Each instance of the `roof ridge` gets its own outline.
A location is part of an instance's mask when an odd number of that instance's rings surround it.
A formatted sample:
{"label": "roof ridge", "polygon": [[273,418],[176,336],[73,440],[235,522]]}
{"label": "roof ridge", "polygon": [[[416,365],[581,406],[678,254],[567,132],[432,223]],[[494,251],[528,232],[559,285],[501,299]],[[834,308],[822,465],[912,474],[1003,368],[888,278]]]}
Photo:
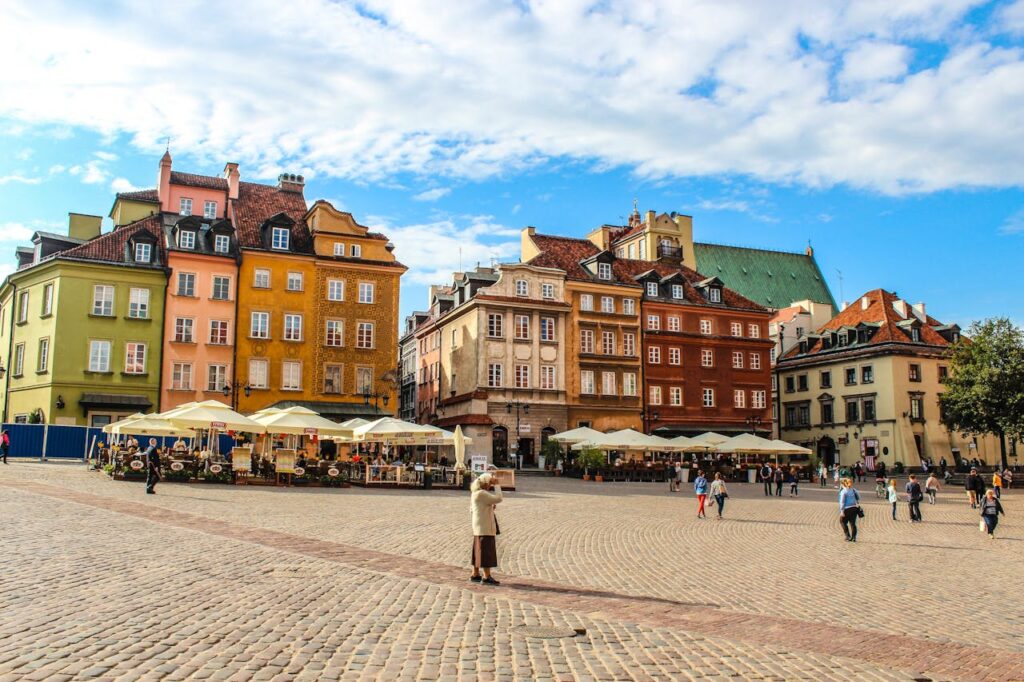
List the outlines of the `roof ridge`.
{"label": "roof ridge", "polygon": [[787,251],[779,249],[773,249],[762,247],[754,247],[729,244],[720,244],[708,242],[694,242],[694,246],[708,246],[712,247],[734,249],[748,251],[761,251],[771,253],[794,256],[805,258],[814,259],[814,255],[793,251]]}

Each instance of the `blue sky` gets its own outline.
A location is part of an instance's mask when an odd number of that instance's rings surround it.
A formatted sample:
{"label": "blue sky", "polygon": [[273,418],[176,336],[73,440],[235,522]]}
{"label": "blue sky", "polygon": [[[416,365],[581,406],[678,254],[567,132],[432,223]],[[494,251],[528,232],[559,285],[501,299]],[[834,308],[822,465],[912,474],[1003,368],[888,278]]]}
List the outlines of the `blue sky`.
{"label": "blue sky", "polygon": [[[425,306],[427,283],[442,282],[461,264],[515,259],[521,226],[580,237],[595,225],[622,220],[632,208],[690,213],[699,240],[802,252],[809,239],[837,300],[880,286],[927,305],[932,316],[966,326],[974,319],[1002,314],[1024,323],[1019,274],[1024,235],[1024,2],[867,2],[761,3],[495,2],[470,0],[443,10],[416,2],[305,3],[285,13],[277,2],[247,10],[185,2],[167,23],[164,42],[152,42],[144,6],[120,2],[98,14],[72,3],[11,3],[0,9],[0,56],[9,67],[0,76],[0,268],[11,268],[14,248],[36,229],[66,230],[67,211],[107,214],[115,191],[152,185],[165,140],[170,137],[175,169],[218,175],[227,160],[240,162],[243,179],[271,182],[283,170],[306,174],[308,199],[325,198],[394,239],[398,257],[412,268],[403,285],[402,313]],[[222,40],[207,41],[191,30],[198,18],[225,29]]]}

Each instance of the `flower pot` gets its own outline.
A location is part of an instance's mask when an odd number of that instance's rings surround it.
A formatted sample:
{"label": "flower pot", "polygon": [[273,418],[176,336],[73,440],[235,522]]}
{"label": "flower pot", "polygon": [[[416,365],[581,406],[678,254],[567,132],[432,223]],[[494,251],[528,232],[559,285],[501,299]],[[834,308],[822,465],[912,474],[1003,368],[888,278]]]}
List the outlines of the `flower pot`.
{"label": "flower pot", "polygon": [[585,481],[589,481],[590,479],[590,478],[589,474],[584,474],[583,476],[583,480]]}
{"label": "flower pot", "polygon": [[601,483],[604,481],[603,476],[599,475],[595,475],[595,482]]}

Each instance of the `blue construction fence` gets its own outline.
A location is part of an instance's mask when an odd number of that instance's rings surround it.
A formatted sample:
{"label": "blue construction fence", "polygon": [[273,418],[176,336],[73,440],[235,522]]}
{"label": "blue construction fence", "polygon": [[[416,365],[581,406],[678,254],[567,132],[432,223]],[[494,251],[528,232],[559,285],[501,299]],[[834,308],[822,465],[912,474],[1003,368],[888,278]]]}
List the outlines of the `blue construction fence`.
{"label": "blue construction fence", "polygon": [[[96,455],[96,444],[109,442],[111,436],[104,433],[101,428],[69,425],[19,424],[2,424],[3,429],[8,431],[11,442],[8,456],[43,459],[83,460],[88,457]],[[230,452],[234,443],[230,435],[218,434],[218,447],[220,452]],[[158,444],[162,447],[168,447],[177,439],[173,437],[157,437]],[[134,435],[140,444],[146,444],[151,436]]]}

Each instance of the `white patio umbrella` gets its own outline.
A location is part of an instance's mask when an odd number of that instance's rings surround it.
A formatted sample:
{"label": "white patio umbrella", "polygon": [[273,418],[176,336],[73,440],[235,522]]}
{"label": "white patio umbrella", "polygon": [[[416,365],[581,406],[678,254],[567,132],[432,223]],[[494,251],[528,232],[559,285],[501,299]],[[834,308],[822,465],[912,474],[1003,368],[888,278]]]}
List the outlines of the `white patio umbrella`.
{"label": "white patio umbrella", "polygon": [[106,425],[102,429],[103,432],[109,434],[116,434],[120,433],[117,429],[147,416],[142,413],[136,413],[117,421]]}
{"label": "white patio umbrella", "polygon": [[678,452],[686,452],[690,453],[697,452],[705,452],[708,446],[699,443],[695,443],[693,439],[683,436],[678,436],[668,440],[670,443],[675,446]]}
{"label": "white patio umbrella", "polygon": [[269,408],[251,415],[251,419],[264,426],[268,432],[295,435],[315,435],[327,437],[337,435],[342,435],[347,432],[336,423],[322,417],[315,412],[299,405],[285,409]]}
{"label": "white patio umbrella", "polygon": [[727,453],[762,454],[779,454],[779,448],[770,440],[748,433],[744,433],[733,437],[718,445],[716,449],[720,452]]}
{"label": "white patio umbrella", "polygon": [[114,427],[109,433],[120,435],[133,435],[186,437],[190,438],[195,436],[195,432],[190,428],[178,426],[168,420],[159,417],[155,415],[146,415],[140,418],[112,425]]}
{"label": "white patio umbrella", "polygon": [[812,454],[812,450],[805,447],[775,439],[770,442],[777,448],[777,454],[803,454],[808,455]]}
{"label": "white patio umbrella", "polygon": [[263,433],[267,430],[262,424],[242,415],[219,401],[211,400],[182,406],[159,416],[180,427],[211,429],[223,431],[239,431],[257,433]]}
{"label": "white patio umbrella", "polygon": [[661,439],[644,434],[632,429],[625,429],[614,432],[599,435],[590,439],[578,442],[572,446],[572,450],[581,450],[593,447],[605,450],[650,450],[659,448]]}
{"label": "white patio umbrella", "polygon": [[730,438],[714,432],[706,432],[690,439],[690,445],[702,447],[707,451],[715,449]]}
{"label": "white patio umbrella", "polygon": [[357,442],[378,442],[391,445],[407,445],[424,444],[430,439],[440,439],[442,435],[442,430],[436,427],[407,422],[391,417],[384,417],[357,427],[353,431],[352,439]]}
{"label": "white patio umbrella", "polygon": [[580,427],[550,436],[549,439],[560,443],[576,443],[606,435],[601,432],[588,427]]}

